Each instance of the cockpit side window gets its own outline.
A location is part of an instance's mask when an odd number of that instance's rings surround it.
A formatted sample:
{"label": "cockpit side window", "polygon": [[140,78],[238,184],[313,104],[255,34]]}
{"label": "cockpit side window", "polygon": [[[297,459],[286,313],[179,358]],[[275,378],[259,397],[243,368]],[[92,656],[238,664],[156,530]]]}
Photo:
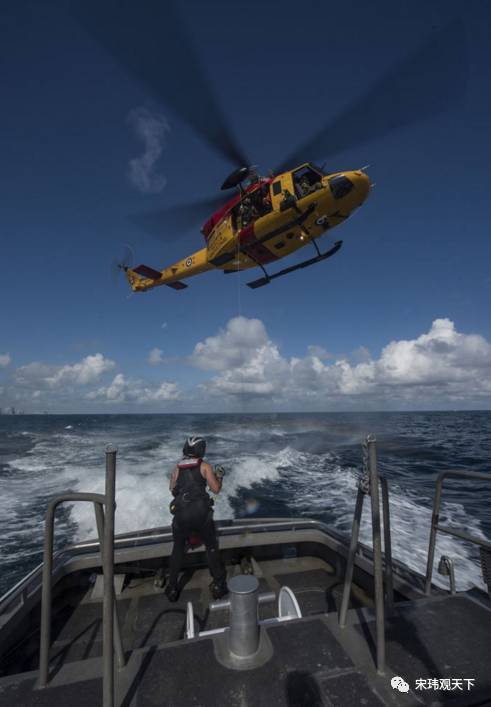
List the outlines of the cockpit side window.
{"label": "cockpit side window", "polygon": [[322,178],[322,173],[314,168],[310,165],[306,165],[293,172],[293,181],[297,198],[301,198],[323,187],[322,186],[321,180]]}

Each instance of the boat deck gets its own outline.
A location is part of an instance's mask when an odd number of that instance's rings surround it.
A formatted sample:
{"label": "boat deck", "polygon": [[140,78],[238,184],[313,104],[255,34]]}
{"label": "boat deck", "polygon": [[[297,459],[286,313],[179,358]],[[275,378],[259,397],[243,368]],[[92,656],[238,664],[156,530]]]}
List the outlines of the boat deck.
{"label": "boat deck", "polygon": [[[277,591],[286,584],[296,593],[304,618],[262,626],[263,663],[249,670],[231,670],[223,659],[224,634],[185,639],[186,603],[192,601],[198,630],[202,631],[229,625],[228,611],[209,612],[209,573],[202,569],[190,570],[178,603],[170,604],[163,591],[154,587],[152,577],[132,579],[118,597],[117,605],[127,666],[117,674],[117,704],[126,707],[174,706],[227,707],[286,705],[312,707],[438,704],[467,706],[491,704],[491,602],[477,600],[468,594],[441,596],[397,603],[394,615],[386,620],[387,671],[382,677],[375,670],[375,623],[370,598],[355,585],[346,628],[340,629],[337,616],[342,586],[332,567],[320,558],[301,557],[260,562],[253,566],[262,591]],[[101,704],[102,696],[102,607],[93,585],[81,595],[76,589],[63,594],[65,606],[54,606],[50,686],[43,690],[36,689],[39,635],[35,633],[4,658],[0,683],[0,704],[20,707]],[[445,690],[416,690],[416,679],[474,679],[474,686]],[[389,679],[396,674],[402,676],[412,689],[406,694],[392,690]],[[260,619],[276,617],[276,603],[260,605]],[[240,566],[228,567],[229,575],[240,572]]]}

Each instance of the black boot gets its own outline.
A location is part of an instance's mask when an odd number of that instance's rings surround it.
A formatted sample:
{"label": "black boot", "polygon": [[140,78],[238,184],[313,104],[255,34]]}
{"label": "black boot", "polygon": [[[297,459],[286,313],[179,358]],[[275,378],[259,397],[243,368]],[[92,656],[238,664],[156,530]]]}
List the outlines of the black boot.
{"label": "black boot", "polygon": [[165,572],[163,568],[160,568],[157,572],[154,579],[154,586],[157,588],[163,588],[165,585],[166,581]]}
{"label": "black boot", "polygon": [[210,585],[210,589],[213,599],[217,600],[228,594],[228,588],[225,580],[217,581],[214,580]]}
{"label": "black boot", "polygon": [[175,602],[178,600],[179,596],[179,591],[178,587],[174,585],[168,584],[165,590],[165,593],[167,597],[170,602]]}

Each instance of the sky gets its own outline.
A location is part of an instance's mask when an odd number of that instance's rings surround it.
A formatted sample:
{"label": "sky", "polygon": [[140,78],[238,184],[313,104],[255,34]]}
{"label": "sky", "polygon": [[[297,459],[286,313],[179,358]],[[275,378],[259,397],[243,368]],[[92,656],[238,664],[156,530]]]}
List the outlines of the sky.
{"label": "sky", "polygon": [[[487,2],[326,1],[238,2],[185,0],[175,3],[228,126],[261,174],[270,170],[407,56],[453,20],[458,20],[467,54],[467,80],[464,91],[458,86],[446,110],[366,141],[361,140],[368,121],[384,123],[384,115],[361,115],[350,124],[347,141],[314,158],[332,173],[366,166],[374,186],[364,207],[320,242],[325,249],[340,237],[345,245],[334,258],[252,291],[244,283],[261,275],[254,270],[225,278],[219,270],[193,278],[184,292],[161,288],[131,296],[124,278],[115,278],[110,266],[130,244],[135,260],[160,269],[204,246],[198,223],[152,237],[135,223],[134,215],[216,195],[232,166],[204,141],[176,109],[176,102],[156,94],[124,68],[83,24],[70,2],[23,2],[3,5],[0,17],[2,84],[0,155],[2,269],[0,351],[0,408],[35,412],[206,412],[491,409],[491,249],[488,224],[491,93],[489,31],[491,8]],[[186,48],[173,41],[169,3],[138,2],[142,26],[162,27],[162,43],[170,48],[165,61],[156,62],[154,74],[189,102],[186,81],[182,77]],[[433,94],[422,69],[410,100],[415,114],[424,116]],[[193,121],[206,123],[208,104],[196,94]],[[275,269],[314,255],[301,250]],[[140,43],[148,39],[138,25]]]}

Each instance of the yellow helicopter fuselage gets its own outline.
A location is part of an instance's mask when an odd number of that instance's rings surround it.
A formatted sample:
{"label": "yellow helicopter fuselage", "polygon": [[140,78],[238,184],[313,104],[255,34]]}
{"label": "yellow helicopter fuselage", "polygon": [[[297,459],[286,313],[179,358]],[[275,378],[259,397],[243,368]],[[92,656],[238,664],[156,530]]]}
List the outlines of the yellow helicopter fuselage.
{"label": "yellow helicopter fuselage", "polygon": [[133,291],[143,291],[162,285],[168,285],[177,289],[184,287],[182,280],[212,269],[219,269],[229,273],[269,264],[293,253],[345,221],[367,198],[370,188],[369,177],[361,170],[324,175],[307,163],[295,169],[272,178],[258,180],[250,186],[221,210],[215,224],[212,219],[208,223],[207,246],[159,272],[143,265],[135,269],[127,268],[127,276]]}

